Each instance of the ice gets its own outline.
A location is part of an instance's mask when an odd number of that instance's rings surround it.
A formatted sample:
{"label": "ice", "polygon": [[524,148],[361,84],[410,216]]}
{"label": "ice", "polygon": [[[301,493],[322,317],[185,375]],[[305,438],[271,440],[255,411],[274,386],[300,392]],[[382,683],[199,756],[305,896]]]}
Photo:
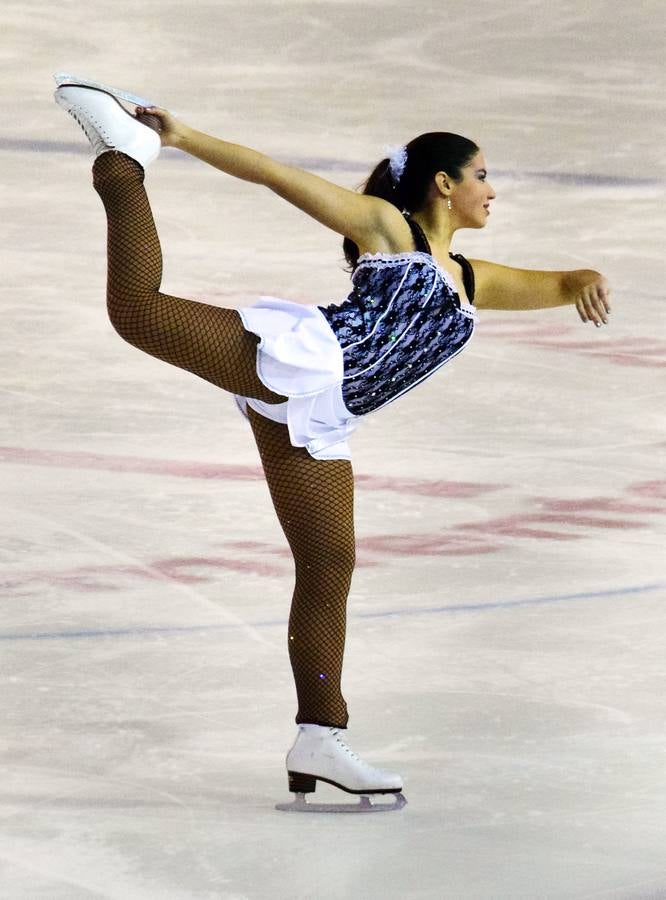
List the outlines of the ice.
{"label": "ice", "polygon": [[[505,3],[292,2],[37,3],[3,4],[2,159],[3,278],[1,687],[0,692],[0,896],[9,900],[427,900],[654,900],[666,897],[665,640],[666,636],[663,237],[664,232],[663,3],[528,1]],[[292,569],[248,429],[230,397],[125,345],[112,331],[104,312],[105,221],[90,183],[84,135],[52,102],[52,72],[67,70],[155,98],[192,124],[353,187],[360,183],[389,145],[435,129],[465,133],[482,144],[497,195],[487,229],[459,234],[455,250],[506,264],[548,269],[595,268],[614,285],[612,322],[602,330],[580,324],[574,309],[485,315],[470,348],[445,372],[364,423],[353,438],[359,559],[352,592],[344,685],[351,712],[349,742],[367,761],[402,773],[408,805],[392,816],[284,816],[274,804],[289,801],[284,756],[294,737],[295,698],[285,646]],[[346,296],[340,239],[260,188],[233,180],[171,151],[151,168],[147,182],[163,244],[167,291],[238,308],[264,293],[322,305]],[[347,799],[320,785],[320,802]]]}

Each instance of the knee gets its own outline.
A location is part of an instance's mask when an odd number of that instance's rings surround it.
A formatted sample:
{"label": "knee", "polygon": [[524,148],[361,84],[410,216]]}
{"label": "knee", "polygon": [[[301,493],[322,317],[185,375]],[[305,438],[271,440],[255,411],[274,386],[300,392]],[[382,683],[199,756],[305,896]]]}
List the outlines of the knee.
{"label": "knee", "polygon": [[107,312],[110,323],[116,332],[122,336],[123,324],[123,317],[121,313],[121,308],[113,291],[109,290],[107,292]]}
{"label": "knee", "polygon": [[336,546],[333,553],[333,566],[337,572],[343,575],[348,575],[350,578],[355,568],[356,558],[355,544],[353,540],[349,542],[344,542]]}
{"label": "knee", "polygon": [[126,310],[121,300],[112,290],[107,291],[107,312],[110,323],[117,334],[122,338],[131,343],[129,336],[129,322]]}
{"label": "knee", "polygon": [[353,573],[356,560],[355,544],[353,538],[349,540],[338,540],[318,545],[301,554],[295,554],[297,576],[319,580],[349,581]]}
{"label": "knee", "polygon": [[131,296],[123,290],[116,289],[113,285],[109,285],[107,292],[107,312],[110,323],[118,335],[130,344],[137,345],[150,332],[149,323],[145,314],[145,308],[153,297],[145,292],[136,292]]}

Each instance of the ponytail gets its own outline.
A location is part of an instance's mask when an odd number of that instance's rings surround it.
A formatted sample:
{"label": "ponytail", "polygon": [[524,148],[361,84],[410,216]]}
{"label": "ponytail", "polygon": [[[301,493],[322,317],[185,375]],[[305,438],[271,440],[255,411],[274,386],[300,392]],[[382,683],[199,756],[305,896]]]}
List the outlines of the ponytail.
{"label": "ponytail", "polygon": [[[456,182],[462,180],[462,170],[480,149],[473,141],[455,134],[444,132],[434,132],[421,135],[406,145],[406,165],[396,184],[391,171],[389,158],[385,158],[376,166],[363,186],[362,193],[384,199],[402,212],[416,213],[425,205],[432,180],[437,172],[444,171]],[[343,243],[344,256],[353,270],[357,266],[360,250],[351,239],[345,237]]]}

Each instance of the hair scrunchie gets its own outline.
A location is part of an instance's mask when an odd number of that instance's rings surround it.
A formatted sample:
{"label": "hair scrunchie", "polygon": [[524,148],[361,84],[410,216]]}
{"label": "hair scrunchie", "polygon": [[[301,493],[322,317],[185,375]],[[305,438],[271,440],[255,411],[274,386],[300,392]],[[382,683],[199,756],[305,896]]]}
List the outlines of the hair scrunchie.
{"label": "hair scrunchie", "polygon": [[407,149],[405,145],[386,147],[389,161],[389,169],[394,185],[397,186],[404,172],[407,161]]}

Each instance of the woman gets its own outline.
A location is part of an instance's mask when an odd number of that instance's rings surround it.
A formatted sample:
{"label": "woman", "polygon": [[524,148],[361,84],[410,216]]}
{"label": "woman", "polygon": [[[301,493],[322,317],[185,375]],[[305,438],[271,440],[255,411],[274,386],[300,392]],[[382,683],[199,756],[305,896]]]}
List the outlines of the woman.
{"label": "woman", "polygon": [[[514,269],[449,253],[452,236],[460,228],[484,228],[495,193],[488,182],[484,156],[474,142],[445,132],[422,135],[378,164],[360,195],[256,152],[198,132],[142,98],[72,76],[57,75],[56,99],[83,127],[95,150],[94,181],[108,217],[108,310],[113,325],[123,338],[145,352],[185,369],[235,394],[253,429],[274,505],[295,560],[296,580],[289,625],[289,649],[299,702],[297,739],[287,758],[290,790],[303,798],[321,779],[353,794],[402,793],[401,776],[371,767],[354,754],[338,735],[348,719],[340,684],[345,634],[345,610],[354,562],[353,483],[347,438],[362,417],[411,389],[463,349],[474,331],[477,309],[531,309],[573,304],[584,322],[605,323],[610,309],[606,279],[595,271],[543,272]],[[263,297],[252,309],[228,310],[161,294],[161,249],[143,184],[144,170],[164,146],[176,147],[240,179],[264,185],[343,237],[345,252],[354,272],[352,293],[344,304],[323,309]],[[135,115],[128,114],[116,97],[135,103]]]}

